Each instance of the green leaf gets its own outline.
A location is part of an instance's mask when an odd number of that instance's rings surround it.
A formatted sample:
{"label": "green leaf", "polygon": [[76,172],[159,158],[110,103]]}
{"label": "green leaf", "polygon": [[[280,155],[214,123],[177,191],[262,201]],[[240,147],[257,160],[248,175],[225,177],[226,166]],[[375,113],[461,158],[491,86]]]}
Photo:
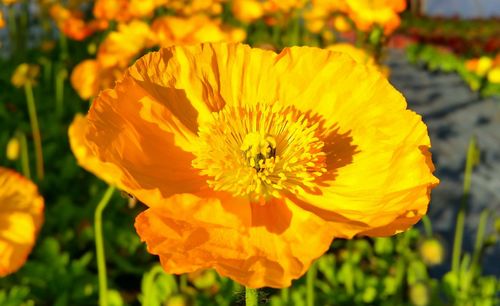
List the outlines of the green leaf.
{"label": "green leaf", "polygon": [[165,273],[160,265],[155,265],[151,270],[144,275],[141,284],[141,293],[139,299],[143,306],[161,306],[170,297],[179,292],[178,287],[174,276]]}

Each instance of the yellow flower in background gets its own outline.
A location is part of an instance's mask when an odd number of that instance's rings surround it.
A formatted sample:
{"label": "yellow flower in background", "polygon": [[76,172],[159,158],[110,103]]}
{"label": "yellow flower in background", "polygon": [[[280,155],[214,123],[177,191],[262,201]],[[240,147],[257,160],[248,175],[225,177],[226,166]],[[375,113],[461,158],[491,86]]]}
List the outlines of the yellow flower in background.
{"label": "yellow flower in background", "polygon": [[125,69],[118,67],[104,67],[96,60],[85,60],[78,64],[72,71],[70,79],[71,84],[82,99],[87,100],[97,95],[99,91],[107,88],[111,88],[116,80],[120,78],[124,73]]}
{"label": "yellow flower in background", "polygon": [[95,100],[87,116],[75,119],[69,134],[73,150],[80,164],[112,184],[116,185],[150,207],[136,218],[136,230],[148,246],[148,251],[159,256],[163,268],[170,273],[185,273],[211,268],[249,287],[285,287],[306,272],[312,262],[326,251],[334,237],[351,238],[356,235],[385,236],[401,232],[414,224],[426,213],[431,189],[439,182],[432,174],[434,169],[429,151],[430,143],[426,127],[419,116],[407,109],[404,97],[374,68],[357,63],[348,55],[315,48],[301,47],[285,48],[280,54],[237,44],[204,44],[190,46],[165,48],[142,57],[130,68],[112,90],[103,91]]}
{"label": "yellow flower in background", "polygon": [[222,26],[220,21],[213,20],[204,15],[197,15],[187,18],[181,17],[167,16],[156,18],[152,25],[151,30],[155,36],[155,43],[161,46],[179,45],[186,44],[195,44],[203,42],[239,42],[245,39],[245,34],[242,30],[235,28],[226,28]]}
{"label": "yellow flower in background", "polygon": [[20,148],[20,143],[18,137],[13,137],[8,141],[6,149],[6,155],[7,159],[12,160],[16,160],[19,158]]}
{"label": "yellow flower in background", "polygon": [[335,16],[333,20],[333,25],[335,29],[336,30],[340,32],[345,32],[351,30],[351,24],[348,22],[346,17],[344,16]]}
{"label": "yellow flower in background", "polygon": [[476,70],[475,72],[480,76],[485,76],[492,67],[493,65],[493,61],[490,57],[486,56],[481,56],[478,61],[477,64]]}
{"label": "yellow flower in background", "polygon": [[491,69],[488,73],[487,77],[489,82],[497,84],[500,84],[500,67],[496,67],[496,68]]}
{"label": "yellow flower in background", "polygon": [[35,243],[37,234],[43,222],[43,216],[44,204],[43,199],[39,194],[35,184],[14,171],[0,167],[0,277],[10,274],[18,270],[25,262]]}
{"label": "yellow flower in background", "polygon": [[482,56],[479,58],[470,59],[466,61],[465,60],[465,65],[466,69],[482,77],[486,76],[494,64],[493,59],[487,56]]}
{"label": "yellow flower in background", "polygon": [[32,64],[22,63],[17,67],[13,73],[11,78],[11,82],[14,86],[19,88],[24,86],[25,84],[30,83],[32,84],[36,83],[36,79],[38,76],[40,72],[40,68],[38,65]]}
{"label": "yellow flower in background", "polygon": [[305,25],[308,30],[313,33],[320,33],[323,29],[324,28],[326,23],[326,19],[328,16],[328,12],[318,7],[312,7],[312,9],[308,11],[304,14]]}
{"label": "yellow flower in background", "polygon": [[346,0],[349,8],[349,16],[355,23],[357,28],[363,31],[370,31],[375,24],[383,27],[385,35],[387,35],[393,32],[400,24],[400,18],[398,14],[406,8],[406,0]]}
{"label": "yellow flower in background", "polygon": [[247,23],[251,23],[260,18],[264,15],[264,7],[262,2],[255,0],[234,0],[231,4],[231,10],[235,18],[243,22]]}
{"label": "yellow flower in background", "polygon": [[444,248],[442,244],[438,239],[434,238],[428,238],[421,243],[419,247],[419,252],[424,262],[425,263],[430,266],[438,265],[442,263],[444,259],[445,253]]}
{"label": "yellow flower in background", "polygon": [[110,33],[101,44],[99,47],[97,55],[97,59],[103,67],[112,67],[117,66],[127,68],[133,58],[139,55],[140,51],[148,47],[152,46],[153,35],[148,24],[142,21],[135,20],[127,24],[119,24],[117,30]]}

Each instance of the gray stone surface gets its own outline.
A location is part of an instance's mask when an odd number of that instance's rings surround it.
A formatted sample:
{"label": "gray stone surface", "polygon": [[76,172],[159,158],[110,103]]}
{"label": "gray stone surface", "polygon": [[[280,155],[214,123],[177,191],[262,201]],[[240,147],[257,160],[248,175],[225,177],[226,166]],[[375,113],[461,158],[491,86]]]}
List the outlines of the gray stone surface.
{"label": "gray stone surface", "polygon": [[[443,238],[447,246],[448,260],[450,256],[457,213],[463,188],[463,175],[468,144],[472,135],[476,135],[481,152],[481,162],[473,172],[471,193],[466,220],[464,246],[468,251],[473,248],[480,212],[487,207],[492,214],[500,215],[500,99],[480,98],[477,93],[472,92],[457,74],[431,72],[407,62],[404,52],[400,50],[390,50],[387,63],[391,69],[391,83],[405,95],[409,108],[422,115],[428,127],[432,145],[433,160],[436,166],[436,175],[442,182],[432,193],[429,214],[435,231]],[[486,273],[500,276],[500,243],[497,244],[487,252],[483,264]],[[493,228],[491,220],[488,228],[491,232]]]}

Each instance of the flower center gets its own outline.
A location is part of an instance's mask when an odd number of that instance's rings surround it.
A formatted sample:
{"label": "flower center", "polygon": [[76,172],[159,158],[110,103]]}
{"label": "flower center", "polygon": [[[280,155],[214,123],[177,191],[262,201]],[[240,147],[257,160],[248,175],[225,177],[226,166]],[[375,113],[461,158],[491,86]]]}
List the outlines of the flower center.
{"label": "flower center", "polygon": [[246,135],[240,148],[243,152],[246,159],[249,165],[259,172],[265,171],[265,169],[272,164],[273,164],[276,156],[276,141],[273,136],[267,135],[268,136],[255,132],[251,132]]}
{"label": "flower center", "polygon": [[263,203],[271,197],[281,197],[283,192],[291,192],[297,194],[305,189],[314,187],[316,179],[326,172],[325,154],[322,150],[324,143],[317,137],[319,124],[309,119],[294,108],[277,106],[256,105],[243,107],[224,107],[221,111],[212,113],[210,120],[201,123],[198,134],[200,142],[195,153],[196,157],[193,161],[193,167],[200,169],[200,173],[209,177],[207,181],[208,185],[215,190],[229,192],[236,196],[248,196],[251,201]]}

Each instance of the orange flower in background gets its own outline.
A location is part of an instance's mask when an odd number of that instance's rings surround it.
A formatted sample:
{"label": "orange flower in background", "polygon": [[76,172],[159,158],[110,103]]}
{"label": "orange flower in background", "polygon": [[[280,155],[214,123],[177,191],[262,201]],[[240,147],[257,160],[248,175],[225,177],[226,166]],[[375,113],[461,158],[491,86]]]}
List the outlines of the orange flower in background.
{"label": "orange flower in background", "polygon": [[204,15],[197,15],[188,18],[182,17],[167,16],[156,18],[152,25],[151,30],[155,36],[155,41],[157,45],[164,46],[190,44],[195,44],[203,42],[240,42],[245,39],[246,34],[243,30],[236,28],[230,28],[222,26],[220,21],[213,20]]}
{"label": "orange flower in background", "polygon": [[5,20],[3,15],[3,11],[0,11],[0,29],[5,27]]}
{"label": "orange flower in background", "polygon": [[5,276],[18,270],[25,262],[35,243],[37,234],[43,222],[43,216],[44,204],[43,199],[39,194],[36,185],[16,172],[0,167],[0,277]]}
{"label": "orange flower in background", "polygon": [[50,10],[50,14],[56,23],[59,29],[63,34],[72,39],[80,41],[85,39],[96,31],[105,29],[107,26],[107,24],[103,24],[95,20],[87,23],[83,19],[83,13],[78,10],[69,10],[58,3],[51,5]]}
{"label": "orange flower in background", "polygon": [[363,31],[370,31],[375,24],[383,27],[385,35],[387,35],[393,32],[400,24],[400,18],[398,14],[406,8],[406,0],[346,0],[349,8],[349,16],[355,23],[357,28]]}
{"label": "orange flower in background", "polygon": [[167,0],[166,7],[175,11],[175,16],[189,16],[201,14],[212,15],[220,15],[223,9],[221,4],[226,0]]}
{"label": "orange flower in background", "polygon": [[373,67],[356,63],[348,55],[315,48],[301,47],[285,48],[280,54],[237,44],[204,44],[193,46],[165,48],[142,57],[126,73],[113,89],[102,92],[95,100],[86,118],[81,117],[73,123],[70,138],[80,164],[92,172],[136,197],[150,207],[136,218],[136,230],[148,246],[148,251],[159,256],[163,268],[170,273],[185,273],[211,268],[249,287],[285,287],[306,272],[312,262],[326,251],[334,237],[351,238],[356,235],[385,236],[401,232],[414,224],[426,213],[431,189],[439,182],[432,174],[434,169],[429,151],[430,143],[426,127],[419,116],[407,109],[404,97]]}
{"label": "orange flower in background", "polygon": [[93,12],[95,18],[109,21],[128,22],[133,19],[137,19],[145,17],[151,17],[153,14],[156,8],[164,4],[167,0],[97,0],[94,5]]}

